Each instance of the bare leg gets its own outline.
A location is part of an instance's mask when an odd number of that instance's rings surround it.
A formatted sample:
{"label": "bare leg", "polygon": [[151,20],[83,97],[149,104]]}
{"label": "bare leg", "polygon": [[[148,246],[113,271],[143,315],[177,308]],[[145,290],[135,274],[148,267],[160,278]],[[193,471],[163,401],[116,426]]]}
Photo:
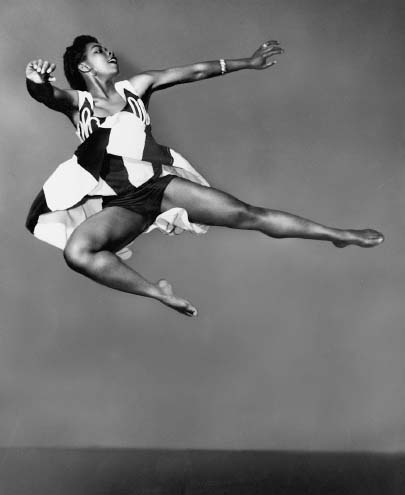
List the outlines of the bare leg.
{"label": "bare leg", "polygon": [[121,291],[153,298],[174,309],[189,316],[196,316],[197,310],[189,301],[174,294],[171,285],[165,280],[161,280],[156,283],[150,282],[126,264],[114,253],[129,243],[142,233],[145,227],[145,220],[142,216],[120,207],[110,207],[89,218],[75,230],[70,238],[64,251],[64,256],[68,265],[74,270],[103,285]]}
{"label": "bare leg", "polygon": [[161,210],[165,211],[173,207],[183,207],[187,209],[191,221],[211,225],[224,226],[238,229],[255,230],[275,238],[300,238],[331,241],[336,247],[344,247],[350,244],[354,244],[363,247],[373,247],[382,243],[384,239],[382,234],[374,230],[369,229],[363,230],[347,230],[328,227],[301,217],[281,211],[252,206],[242,202],[234,197],[216,189],[207,187],[176,177],[167,185],[162,202]]}

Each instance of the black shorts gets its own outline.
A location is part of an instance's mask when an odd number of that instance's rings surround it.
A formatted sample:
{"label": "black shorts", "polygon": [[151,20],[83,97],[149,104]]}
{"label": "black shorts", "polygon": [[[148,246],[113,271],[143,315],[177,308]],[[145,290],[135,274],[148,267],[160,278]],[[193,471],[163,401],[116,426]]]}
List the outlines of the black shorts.
{"label": "black shorts", "polygon": [[176,177],[175,175],[165,175],[167,176],[156,178],[152,178],[138,188],[134,187],[116,196],[111,196],[103,197],[103,208],[114,206],[119,206],[142,215],[147,218],[148,224],[152,224],[157,216],[161,213],[161,203],[165,189],[172,179]]}

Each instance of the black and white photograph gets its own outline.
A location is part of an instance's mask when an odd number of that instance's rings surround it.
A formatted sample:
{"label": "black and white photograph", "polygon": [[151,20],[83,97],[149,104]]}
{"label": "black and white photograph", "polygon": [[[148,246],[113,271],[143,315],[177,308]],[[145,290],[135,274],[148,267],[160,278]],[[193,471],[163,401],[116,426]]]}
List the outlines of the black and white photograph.
{"label": "black and white photograph", "polygon": [[398,0],[5,0],[0,4],[1,103],[0,272],[0,495],[401,495],[405,489],[405,116],[405,2]]}

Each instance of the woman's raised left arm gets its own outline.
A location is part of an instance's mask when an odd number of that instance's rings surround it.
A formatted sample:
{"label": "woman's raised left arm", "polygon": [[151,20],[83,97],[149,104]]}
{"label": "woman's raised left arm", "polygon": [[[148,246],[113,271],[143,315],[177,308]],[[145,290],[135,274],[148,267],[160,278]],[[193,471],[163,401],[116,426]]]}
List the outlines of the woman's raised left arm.
{"label": "woman's raised left arm", "polygon": [[251,69],[262,70],[272,66],[277,62],[272,58],[284,52],[277,41],[272,40],[264,43],[248,58],[234,59],[222,59],[211,61],[197,63],[189,65],[161,70],[150,70],[139,74],[131,78],[130,81],[136,90],[139,96],[179,84],[194,82],[234,72],[245,69]]}

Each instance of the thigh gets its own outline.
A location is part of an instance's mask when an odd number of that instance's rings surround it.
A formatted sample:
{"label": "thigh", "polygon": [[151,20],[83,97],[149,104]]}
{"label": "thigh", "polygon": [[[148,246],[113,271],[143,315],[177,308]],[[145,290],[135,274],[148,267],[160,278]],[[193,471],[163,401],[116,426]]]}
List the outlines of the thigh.
{"label": "thigh", "polygon": [[121,249],[131,242],[144,231],[147,226],[147,221],[145,217],[139,214],[118,206],[108,207],[90,217],[77,227],[69,238],[68,245],[78,244],[92,251],[97,251],[105,249],[115,252]]}
{"label": "thigh", "polygon": [[248,205],[229,194],[217,189],[205,186],[177,177],[168,184],[165,190],[161,206],[161,211],[165,211],[174,207],[184,207],[188,212],[190,221],[210,225],[233,226],[235,216],[246,211]]}

